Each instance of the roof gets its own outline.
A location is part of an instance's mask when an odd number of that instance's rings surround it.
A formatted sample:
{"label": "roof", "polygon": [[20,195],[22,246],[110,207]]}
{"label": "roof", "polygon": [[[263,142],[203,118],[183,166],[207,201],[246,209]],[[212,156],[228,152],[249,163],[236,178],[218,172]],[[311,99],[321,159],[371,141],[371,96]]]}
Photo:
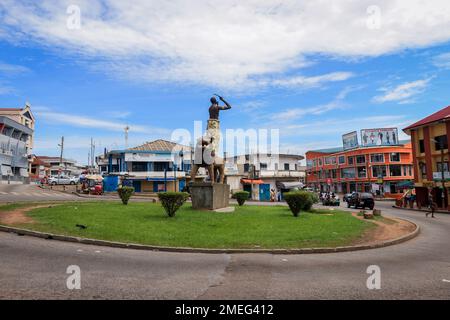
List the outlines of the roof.
{"label": "roof", "polygon": [[160,151],[158,152],[164,151],[171,152],[176,148],[183,149],[190,148],[170,141],[159,139],[151,142],[147,142],[140,146],[132,148],[127,149],[127,150],[132,151]]}
{"label": "roof", "polygon": [[443,120],[445,120],[450,119],[450,106],[447,107],[411,125],[404,129],[402,130],[406,131],[422,126],[436,122]]}

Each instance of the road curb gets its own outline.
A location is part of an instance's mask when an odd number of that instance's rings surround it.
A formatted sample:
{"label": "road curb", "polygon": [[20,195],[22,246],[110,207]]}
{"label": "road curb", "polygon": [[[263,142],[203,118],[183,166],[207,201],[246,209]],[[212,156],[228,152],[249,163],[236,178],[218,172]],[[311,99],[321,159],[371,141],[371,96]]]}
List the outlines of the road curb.
{"label": "road curb", "polygon": [[12,233],[23,236],[30,236],[45,239],[84,244],[91,245],[140,250],[168,252],[181,253],[194,253],[217,254],[247,254],[249,253],[289,255],[298,254],[316,254],[333,253],[357,251],[374,249],[386,247],[402,243],[410,240],[416,237],[420,234],[420,227],[416,224],[410,221],[403,219],[397,219],[412,223],[416,227],[414,231],[406,235],[399,238],[372,244],[331,248],[314,248],[292,249],[217,249],[195,248],[173,247],[167,247],[115,242],[85,238],[74,237],[41,232],[11,227],[0,225],[0,231],[5,232]]}

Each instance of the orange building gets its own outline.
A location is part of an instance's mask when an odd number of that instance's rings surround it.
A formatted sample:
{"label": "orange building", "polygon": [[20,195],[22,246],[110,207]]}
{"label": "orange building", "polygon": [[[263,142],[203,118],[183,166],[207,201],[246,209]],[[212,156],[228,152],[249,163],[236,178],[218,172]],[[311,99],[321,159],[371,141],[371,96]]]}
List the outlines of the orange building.
{"label": "orange building", "polygon": [[322,191],[329,191],[337,193],[350,193],[354,191],[363,192],[371,192],[375,194],[382,194],[386,195],[399,193],[406,187],[410,186],[414,177],[413,169],[412,150],[410,142],[399,142],[399,145],[368,147],[358,147],[354,149],[345,151],[342,147],[333,149],[310,151],[306,152],[307,166],[307,185],[312,188]]}
{"label": "orange building", "polygon": [[446,209],[450,209],[449,203],[450,173],[449,165],[450,151],[448,144],[450,140],[450,106],[449,106],[405,128],[403,131],[411,136],[412,143],[415,177],[415,184],[417,196],[417,202],[420,206],[424,206],[428,205],[428,198],[429,190],[432,190],[433,197],[439,208]]}

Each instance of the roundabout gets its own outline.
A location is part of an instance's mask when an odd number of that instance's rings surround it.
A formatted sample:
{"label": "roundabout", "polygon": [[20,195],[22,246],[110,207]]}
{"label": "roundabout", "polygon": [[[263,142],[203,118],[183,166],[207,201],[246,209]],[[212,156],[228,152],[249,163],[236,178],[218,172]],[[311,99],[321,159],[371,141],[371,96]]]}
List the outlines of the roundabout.
{"label": "roundabout", "polygon": [[[385,203],[377,205],[387,216],[409,220],[420,226],[421,232],[419,236],[409,241],[393,246],[362,251],[300,255],[261,254],[249,253],[233,254],[225,253],[221,254],[181,253],[135,250],[48,240],[2,232],[0,234],[0,271],[2,269],[0,298],[59,299],[274,299],[450,299],[450,286],[445,280],[450,280],[450,259],[448,251],[450,216],[438,214],[437,219],[427,219],[419,213],[397,210]],[[79,265],[82,271],[82,290],[70,291],[65,286],[67,265]],[[366,288],[367,268],[372,265],[380,266],[382,277],[382,290],[370,290]]]}
{"label": "roundabout", "polygon": [[237,206],[234,213],[219,213],[194,210],[190,204],[185,205],[174,218],[167,217],[159,205],[151,203],[133,203],[125,206],[117,202],[96,202],[53,204],[23,204],[0,207],[0,231],[11,232],[48,239],[123,248],[177,252],[210,253],[263,253],[286,254],[327,253],[372,249],[397,244],[411,239],[419,234],[419,226],[402,219],[378,217],[374,220],[365,220],[356,214],[334,209],[314,209],[310,212],[304,212],[298,217],[292,217],[288,208],[284,206]]}

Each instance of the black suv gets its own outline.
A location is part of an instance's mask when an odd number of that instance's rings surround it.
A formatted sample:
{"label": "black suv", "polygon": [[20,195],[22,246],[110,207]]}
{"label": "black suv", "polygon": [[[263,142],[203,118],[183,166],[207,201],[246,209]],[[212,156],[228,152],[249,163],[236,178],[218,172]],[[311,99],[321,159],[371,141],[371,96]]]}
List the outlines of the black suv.
{"label": "black suv", "polygon": [[352,207],[365,209],[366,208],[370,208],[368,209],[373,210],[375,205],[374,196],[370,193],[353,193],[351,197],[349,198],[347,202],[347,206],[348,208]]}

